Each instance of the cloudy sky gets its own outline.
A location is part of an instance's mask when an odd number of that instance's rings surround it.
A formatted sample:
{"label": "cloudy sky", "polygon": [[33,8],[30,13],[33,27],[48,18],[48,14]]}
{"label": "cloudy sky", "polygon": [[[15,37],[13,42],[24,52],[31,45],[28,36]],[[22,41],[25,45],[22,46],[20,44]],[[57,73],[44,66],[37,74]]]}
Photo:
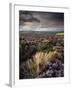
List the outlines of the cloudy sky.
{"label": "cloudy sky", "polygon": [[48,12],[44,12],[30,11],[19,11],[19,27],[20,31],[63,31],[64,29],[64,14],[62,13]]}

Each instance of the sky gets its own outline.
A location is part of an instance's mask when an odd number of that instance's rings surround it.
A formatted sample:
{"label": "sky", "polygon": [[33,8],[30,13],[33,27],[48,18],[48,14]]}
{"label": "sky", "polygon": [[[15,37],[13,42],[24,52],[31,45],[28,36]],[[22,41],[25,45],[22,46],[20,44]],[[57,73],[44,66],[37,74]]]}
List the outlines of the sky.
{"label": "sky", "polygon": [[45,12],[33,11],[19,11],[19,27],[20,31],[63,31],[64,29],[64,13],[49,12]]}

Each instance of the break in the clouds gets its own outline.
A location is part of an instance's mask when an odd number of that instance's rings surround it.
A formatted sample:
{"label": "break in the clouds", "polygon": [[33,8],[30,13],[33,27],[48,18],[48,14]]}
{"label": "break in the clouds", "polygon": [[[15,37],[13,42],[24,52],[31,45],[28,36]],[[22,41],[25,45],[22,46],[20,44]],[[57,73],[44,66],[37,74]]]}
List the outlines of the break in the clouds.
{"label": "break in the clouds", "polygon": [[64,29],[64,14],[62,13],[48,12],[44,12],[30,11],[19,11],[19,25],[20,31],[63,31]]}

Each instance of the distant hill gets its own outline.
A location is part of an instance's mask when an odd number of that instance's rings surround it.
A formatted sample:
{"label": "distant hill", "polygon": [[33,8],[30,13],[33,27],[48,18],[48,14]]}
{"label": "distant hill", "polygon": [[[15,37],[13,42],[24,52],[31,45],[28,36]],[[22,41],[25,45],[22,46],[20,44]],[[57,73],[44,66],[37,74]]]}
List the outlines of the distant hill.
{"label": "distant hill", "polygon": [[44,37],[42,36],[46,37],[45,36],[58,35],[63,35],[64,33],[64,31],[19,31],[19,35],[21,36],[30,37],[38,37],[36,36]]}

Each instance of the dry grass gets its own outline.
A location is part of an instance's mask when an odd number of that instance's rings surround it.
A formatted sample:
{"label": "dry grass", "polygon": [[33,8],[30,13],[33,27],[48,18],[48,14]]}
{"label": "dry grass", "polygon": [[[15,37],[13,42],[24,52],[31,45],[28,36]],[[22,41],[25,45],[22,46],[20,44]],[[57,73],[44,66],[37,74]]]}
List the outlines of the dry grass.
{"label": "dry grass", "polygon": [[32,76],[33,77],[39,76],[38,75],[43,68],[44,70],[46,63],[47,65],[48,61],[53,60],[56,58],[57,54],[57,52],[55,51],[50,51],[49,53],[47,52],[37,52],[33,57],[33,59],[29,59],[26,63],[27,68],[29,69],[30,73]]}
{"label": "dry grass", "polygon": [[57,53],[56,51],[50,51],[49,53],[45,52],[47,53],[41,52],[37,52],[33,58],[36,68],[36,72],[39,73],[40,71],[40,65],[45,66],[47,62],[53,59],[54,61],[55,57],[56,59]]}

